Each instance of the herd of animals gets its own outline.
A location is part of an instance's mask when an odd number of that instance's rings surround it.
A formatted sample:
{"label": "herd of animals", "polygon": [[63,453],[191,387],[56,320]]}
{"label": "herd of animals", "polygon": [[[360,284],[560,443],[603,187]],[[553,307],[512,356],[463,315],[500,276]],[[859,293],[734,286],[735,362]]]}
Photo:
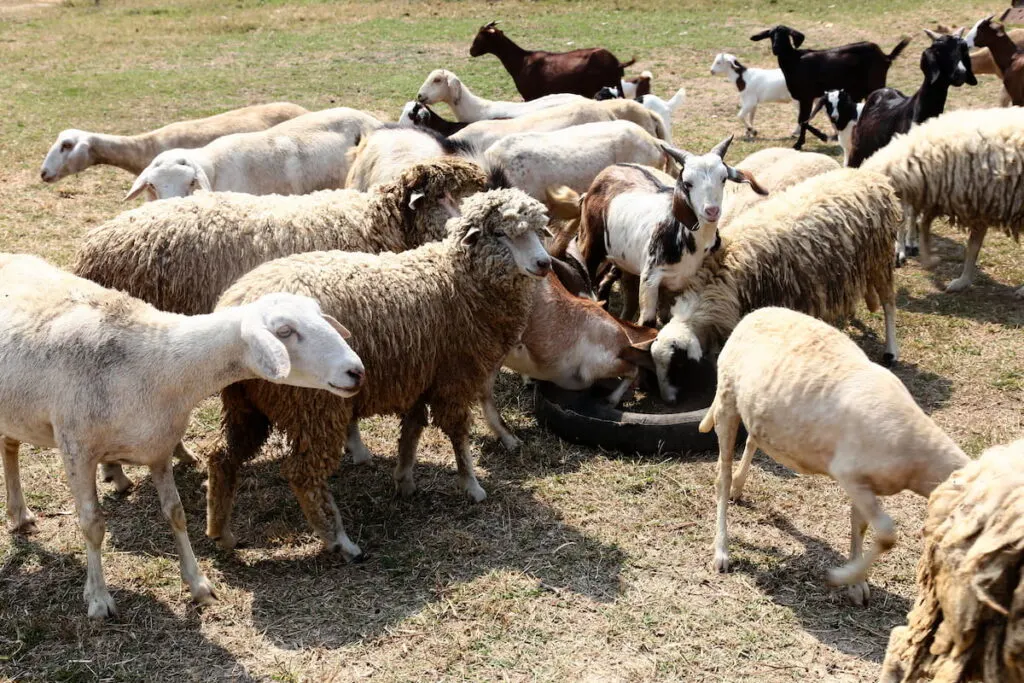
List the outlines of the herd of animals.
{"label": "herd of animals", "polygon": [[[18,474],[19,442],[60,450],[87,545],[87,614],[100,618],[117,613],[100,565],[104,523],[97,496],[97,470],[121,492],[133,486],[120,465],[147,465],[178,546],[182,576],[199,604],[216,598],[191,549],[170,462],[195,458],[180,441],[195,403],[220,391],[223,424],[208,459],[207,534],[226,550],[236,546],[230,520],[241,466],[256,455],[275,427],[287,436],[282,469],[308,522],[327,547],[354,561],[363,554],[347,535],[327,481],[347,451],[358,464],[372,457],[360,439],[358,419],[382,413],[402,416],[395,480],[398,495],[413,494],[417,443],[428,420],[445,431],[455,452],[459,487],[475,502],[487,497],[474,472],[468,432],[476,403],[506,449],[520,445],[493,403],[493,385],[501,366],[578,391],[613,378],[612,404],[621,401],[644,371],[652,371],[664,401],[677,401],[696,362],[717,361],[717,390],[700,430],[716,430],[720,446],[714,568],[728,569],[727,502],[740,496],[756,449],[797,471],[831,476],[851,497],[851,560],[829,575],[859,605],[869,598],[868,569],[895,541],[894,527],[877,498],[909,489],[931,499],[917,605],[908,626],[894,630],[882,680],[911,680],[923,671],[999,672],[994,680],[1021,680],[1023,644],[1011,647],[1006,619],[1024,613],[1021,590],[1007,583],[1023,552],[1024,441],[991,449],[974,462],[921,410],[899,379],[827,322],[850,318],[861,300],[885,314],[885,365],[897,362],[895,268],[919,247],[921,262],[932,264],[929,224],[941,215],[970,231],[964,272],[946,291],[968,287],[986,229],[996,225],[1017,239],[1024,217],[1024,87],[1024,52],[991,16],[965,32],[926,32],[930,41],[921,54],[922,87],[911,97],[885,86],[887,69],[911,41],[904,39],[888,54],[871,42],[820,50],[799,49],[805,35],[781,24],[750,38],[770,41],[780,69],[749,68],[731,54],[717,54],[710,70],[735,82],[748,135],[761,102],[797,103],[796,149],[764,148],[733,166],[725,162],[731,136],[701,155],[672,145],[672,115],[686,97],[683,88],[667,101],[651,94],[651,73],[627,80],[620,61],[603,48],[557,53],[522,50],[491,22],[478,30],[469,54],[496,54],[525,98],[521,103],[484,100],[449,70],[434,70],[394,124],[346,107],[310,113],[293,103],[257,105],[128,137],[65,129],[45,157],[40,178],[51,183],[95,164],[113,164],[138,175],[127,196],[153,199],[90,230],[81,241],[70,274],[28,255],[0,255],[0,419],[9,523],[14,532],[32,532],[36,519],[25,503]],[[1010,107],[943,113],[949,88],[975,83],[982,72],[1001,73]],[[824,108],[844,149],[845,169],[827,155],[799,151],[807,131],[827,140],[810,118]],[[739,424],[749,432],[738,472],[731,470]],[[608,290],[618,280],[623,306],[618,317],[607,311]],[[954,590],[962,629],[941,611]],[[429,107],[447,103],[456,120],[446,120]],[[863,535],[870,524],[876,539],[864,552]]]}

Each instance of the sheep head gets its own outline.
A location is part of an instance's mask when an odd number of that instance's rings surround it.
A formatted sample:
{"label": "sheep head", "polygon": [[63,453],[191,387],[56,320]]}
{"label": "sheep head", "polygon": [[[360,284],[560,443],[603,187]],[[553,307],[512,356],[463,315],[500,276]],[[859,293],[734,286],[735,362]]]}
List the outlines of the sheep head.
{"label": "sheep head", "polygon": [[161,153],[139,174],[123,201],[130,200],[145,193],[148,200],[188,196],[199,190],[212,191],[212,184],[204,169],[193,157],[189,150],[181,149],[172,149]]}
{"label": "sheep head", "polygon": [[459,214],[459,204],[467,197],[485,189],[486,177],[482,169],[474,163],[455,157],[448,157],[426,161],[405,169],[396,180],[382,185],[374,190],[377,195],[391,198],[400,208],[402,215],[402,227],[407,240],[406,248],[414,248],[426,242],[440,240],[445,236],[445,224],[448,219]]}
{"label": "sheep head", "polygon": [[551,270],[551,259],[540,240],[542,235],[549,236],[547,211],[543,204],[517,189],[499,189],[474,195],[465,200],[461,207],[462,215],[449,221],[448,226],[449,240],[456,240],[474,259],[481,258],[487,262],[487,268],[493,271],[495,264],[536,278],[543,278]]}
{"label": "sheep head", "polygon": [[66,176],[77,173],[94,164],[95,161],[90,142],[91,134],[84,131],[73,129],[69,129],[61,132],[47,154],[40,170],[40,176],[43,182],[52,183]]}

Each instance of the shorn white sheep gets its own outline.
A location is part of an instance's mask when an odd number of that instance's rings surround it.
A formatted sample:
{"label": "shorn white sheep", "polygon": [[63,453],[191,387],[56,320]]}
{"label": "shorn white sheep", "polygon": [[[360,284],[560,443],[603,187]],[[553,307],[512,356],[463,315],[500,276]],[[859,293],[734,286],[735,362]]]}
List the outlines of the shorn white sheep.
{"label": "shorn white sheep", "polygon": [[429,105],[444,101],[451,108],[457,120],[471,122],[487,119],[513,118],[554,106],[589,100],[579,95],[566,93],[549,95],[525,102],[492,101],[475,95],[453,72],[443,69],[436,69],[429,74],[417,93],[417,101]]}
{"label": "shorn white sheep", "polygon": [[859,169],[840,169],[814,177],[769,198],[721,230],[722,247],[704,259],[701,269],[690,279],[672,307],[672,317],[650,347],[664,400],[674,402],[680,387],[673,368],[714,356],[744,314],[763,306],[785,306],[829,321],[853,316],[858,301],[863,298],[872,312],[881,304],[885,314],[885,362],[892,363],[899,359],[895,331],[895,297],[892,246],[900,216],[898,199],[884,176]]}
{"label": "shorn white sheep", "polygon": [[242,192],[255,195],[276,194],[291,195],[344,187],[348,169],[346,153],[381,124],[376,118],[357,110],[340,107],[303,115],[263,131],[222,136],[200,149],[172,149],[158,155],[138,176],[124,199],[129,200],[143,194],[149,199],[187,196],[198,190]]}
{"label": "shorn white sheep", "polygon": [[892,630],[879,683],[915,683],[922,680],[937,683],[980,681],[987,683],[1024,683],[1024,551],[1024,439],[988,449],[978,458],[953,474],[931,494],[923,532],[924,548],[917,570],[917,598],[905,625]]}
{"label": "shorn white sheep", "polygon": [[414,164],[447,156],[472,156],[474,149],[471,145],[445,137],[432,130],[390,124],[386,124],[378,130],[363,139],[358,145],[349,150],[346,161],[349,169],[345,186],[350,189],[366,191],[375,186],[395,179],[406,169]]}
{"label": "shorn white sheep", "polygon": [[[804,314],[783,308],[765,307],[748,314],[733,330],[718,359],[716,396],[700,425],[702,433],[715,429],[719,443],[719,468],[717,484],[717,520],[713,566],[720,571],[727,570],[730,562],[726,518],[728,498],[740,498],[755,451],[759,448],[778,462],[802,474],[815,474],[831,476],[850,497],[852,538],[849,563],[830,572],[831,583],[849,585],[850,599],[862,605],[870,596],[866,578],[873,562],[896,542],[894,525],[877,498],[908,489],[927,497],[949,474],[969,461],[965,453],[919,407],[898,377],[870,360],[852,340],[828,324]],[[745,425],[748,435],[739,470],[733,480],[732,465],[739,424]],[[869,523],[877,537],[870,550],[863,552],[863,535]]]}
{"label": "shorn white sheep", "polygon": [[215,599],[213,588],[199,568],[188,538],[184,512],[174,483],[170,459],[185,430],[191,410],[201,400],[232,382],[258,377],[268,381],[318,389],[337,396],[351,397],[362,384],[365,368],[343,339],[348,333],[336,320],[322,314],[316,301],[292,294],[271,294],[245,305],[193,318],[162,312],[139,300],[56,269],[32,256],[0,254],[0,398],[0,428],[9,520],[14,531],[31,532],[35,519],[22,497],[18,467],[19,442],[60,449],[87,548],[87,576],[84,593],[90,617],[104,618],[117,612],[105,582],[100,555],[105,526],[96,489],[96,467],[101,463],[130,463],[148,466],[177,545],[182,575],[196,601],[205,604]]}
{"label": "shorn white sheep", "polygon": [[348,537],[326,482],[340,462],[340,444],[348,438],[350,426],[359,418],[394,413],[403,415],[395,478],[398,494],[408,496],[416,490],[413,474],[418,439],[427,423],[427,406],[433,421],[450,439],[456,458],[460,488],[475,502],[487,496],[477,480],[468,443],[471,408],[483,398],[491,377],[523,332],[539,281],[550,270],[551,260],[538,237],[548,223],[544,206],[515,189],[476,194],[462,202],[462,215],[449,221],[447,238],[411,251],[374,255],[333,251],[301,254],[266,263],[239,279],[222,297],[219,306],[237,305],[259,297],[263,291],[290,291],[315,297],[327,312],[342,312],[353,334],[353,347],[366,365],[366,387],[351,401],[304,391],[287,391],[266,382],[243,382],[223,390],[222,438],[210,454],[207,533],[226,549],[236,545],[230,522],[240,465],[256,455],[274,425],[283,431],[290,444],[281,467],[308,521],[328,549],[338,550],[350,561],[362,553]]}
{"label": "shorn white sheep", "polygon": [[146,133],[129,136],[104,134],[72,129],[62,131],[48,152],[40,170],[40,177],[45,182],[51,183],[95,165],[104,164],[116,166],[137,175],[160,153],[169,149],[201,147],[224,135],[264,130],[280,123],[308,113],[304,107],[286,102],[279,102],[246,107],[199,119],[176,122]]}
{"label": "shorn white sheep", "polygon": [[[986,233],[991,226],[1001,227],[1017,241],[1024,223],[1024,109],[1012,107],[982,110],[959,110],[946,113],[913,128],[905,135],[898,136],[864,163],[862,168],[887,175],[903,202],[904,218],[897,246],[897,260],[905,260],[907,242],[916,227],[920,232],[920,261],[923,266],[932,267],[938,262],[931,249],[930,226],[935,217],[944,216],[969,231],[963,273],[946,286],[947,293],[963,290],[972,283],[977,273],[976,262]],[[1024,298],[1023,286],[1015,292],[1018,297]]]}

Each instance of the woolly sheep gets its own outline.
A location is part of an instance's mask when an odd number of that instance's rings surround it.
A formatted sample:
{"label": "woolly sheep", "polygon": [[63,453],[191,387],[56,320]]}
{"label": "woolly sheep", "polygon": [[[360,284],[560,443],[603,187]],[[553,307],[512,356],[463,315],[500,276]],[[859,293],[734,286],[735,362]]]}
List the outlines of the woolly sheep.
{"label": "woolly sheep", "polygon": [[931,494],[923,534],[925,547],[917,567],[917,600],[907,619],[907,625],[893,628],[880,677],[881,683],[926,680],[940,682],[978,681],[1008,683],[1024,683],[1024,640],[1021,636],[1024,616],[1024,577],[1020,571],[1024,554],[1024,439],[1010,444],[993,447],[952,475]]}
{"label": "woolly sheep", "polygon": [[318,190],[344,187],[348,170],[346,152],[381,124],[374,117],[356,110],[340,107],[303,115],[263,131],[222,136],[198,150],[174,149],[160,153],[140,174],[124,199],[129,200],[144,193],[150,199],[188,196],[197,190],[245,192],[251,194],[303,194]]}
{"label": "woolly sheep", "polygon": [[61,132],[45,157],[40,172],[41,181],[51,183],[95,165],[104,164],[116,166],[137,175],[161,152],[176,148],[194,148],[201,147],[224,135],[263,130],[309,112],[303,107],[285,101],[246,107],[199,119],[176,122],[150,132],[131,136],[113,135],[70,129]]}
{"label": "woolly sheep", "polygon": [[840,165],[834,159],[822,154],[795,150],[791,148],[766,148],[753,153],[738,163],[735,167],[757,178],[759,184],[769,195],[758,194],[747,184],[730,183],[726,185],[722,216],[719,222],[719,228],[724,228],[746,211],[764,201],[770,196],[800,183],[809,178],[838,169]]}
{"label": "woolly sheep", "polygon": [[376,185],[396,179],[408,166],[431,159],[456,155],[472,155],[473,149],[468,145],[448,139],[432,130],[388,124],[365,138],[355,147],[349,150],[347,157],[349,168],[346,184],[347,188],[365,192]]}
{"label": "woolly sheep", "polygon": [[[719,443],[719,469],[717,483],[717,521],[713,567],[725,572],[729,565],[726,517],[728,498],[740,498],[752,459],[758,447],[778,462],[802,474],[828,475],[851,497],[851,556],[847,564],[830,572],[831,583],[848,585],[851,601],[861,606],[870,597],[866,578],[873,562],[896,543],[894,526],[876,496],[893,495],[907,489],[927,497],[949,474],[969,461],[966,455],[919,407],[898,377],[869,360],[862,350],[843,333],[815,318],[788,309],[768,307],[753,311],[737,324],[718,358],[716,395],[699,428],[703,433],[715,429]],[[749,432],[736,479],[731,478],[737,432],[741,422]],[[863,535],[869,523],[877,538],[868,553],[863,552]]]}
{"label": "woolly sheep", "polygon": [[[963,273],[946,286],[947,293],[963,290],[972,283],[977,273],[975,264],[989,226],[1000,226],[1017,241],[1024,223],[1024,109],[1015,107],[982,110],[960,110],[946,113],[911,129],[906,135],[899,136],[865,162],[862,169],[887,175],[903,203],[904,217],[897,246],[897,261],[905,261],[907,240],[916,225],[920,235],[920,263],[931,268],[938,262],[931,252],[930,224],[937,216],[946,216],[969,233]],[[1024,298],[1024,285],[1015,294]]]}
{"label": "woolly sheep", "polygon": [[417,94],[417,102],[428,105],[443,102],[449,105],[458,121],[474,122],[486,119],[513,118],[554,106],[588,100],[580,95],[566,93],[549,95],[526,102],[493,101],[477,96],[452,72],[444,69],[436,69],[429,74]]}
{"label": "woolly sheep", "polygon": [[208,315],[189,317],[161,312],[139,300],[56,269],[35,256],[1,254],[0,263],[0,359],[0,428],[9,520],[14,531],[31,532],[35,518],[24,503],[18,468],[19,442],[60,449],[87,548],[87,576],[84,593],[90,617],[104,618],[117,612],[105,583],[100,553],[106,527],[95,488],[96,468],[102,462],[123,462],[149,466],[163,512],[173,530],[183,577],[197,603],[214,601],[213,588],[199,568],[189,542],[184,512],[173,480],[170,456],[183,434],[192,408],[202,399],[233,382],[259,377],[271,382],[324,390],[323,394],[349,398],[359,390],[365,372],[361,362],[342,338],[349,333],[308,297],[273,293],[247,304]]}
{"label": "woolly sheep", "polygon": [[487,497],[475,476],[467,440],[472,405],[481,400],[488,380],[523,332],[538,281],[551,267],[538,235],[548,222],[543,206],[516,190],[499,190],[472,196],[462,203],[462,216],[449,220],[446,240],[403,253],[374,255],[332,251],[301,254],[266,263],[241,278],[222,296],[219,307],[236,305],[258,297],[263,290],[301,292],[318,299],[326,312],[344,311],[346,323],[353,331],[353,346],[366,365],[366,387],[353,401],[305,392],[280,392],[277,386],[261,382],[238,383],[221,392],[224,409],[221,440],[209,457],[208,534],[226,549],[236,545],[229,525],[239,465],[255,456],[274,425],[284,431],[291,445],[282,467],[311,526],[329,549],[339,549],[347,559],[357,559],[362,552],[345,535],[337,508],[326,484],[339,461],[336,444],[346,439],[350,424],[357,418],[394,413],[403,415],[395,479],[399,495],[407,496],[416,491],[412,473],[419,438],[427,420],[427,404],[435,424],[450,437],[458,467],[460,488],[477,502]]}
{"label": "woolly sheep", "polygon": [[894,267],[891,250],[895,227],[900,217],[898,199],[884,176],[855,169],[840,169],[813,178],[773,196],[721,230],[722,247],[704,259],[701,269],[690,279],[672,307],[672,317],[650,347],[663,399],[673,403],[679,390],[671,370],[680,363],[712,358],[745,313],[764,306],[783,306],[829,320],[853,316],[858,299],[863,297],[872,312],[881,304],[885,313],[885,363],[896,362]]}

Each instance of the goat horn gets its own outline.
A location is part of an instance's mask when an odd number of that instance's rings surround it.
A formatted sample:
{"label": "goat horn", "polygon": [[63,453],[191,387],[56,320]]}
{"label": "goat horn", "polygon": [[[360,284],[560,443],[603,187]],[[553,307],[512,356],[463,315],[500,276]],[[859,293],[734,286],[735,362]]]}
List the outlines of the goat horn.
{"label": "goat horn", "polygon": [[726,139],[716,145],[710,152],[715,154],[724,159],[724,157],[727,152],[730,145],[733,140],[734,136],[730,134]]}
{"label": "goat horn", "polygon": [[926,35],[933,41],[935,41],[941,38],[941,34],[938,33],[929,29],[925,28],[923,30]]}

